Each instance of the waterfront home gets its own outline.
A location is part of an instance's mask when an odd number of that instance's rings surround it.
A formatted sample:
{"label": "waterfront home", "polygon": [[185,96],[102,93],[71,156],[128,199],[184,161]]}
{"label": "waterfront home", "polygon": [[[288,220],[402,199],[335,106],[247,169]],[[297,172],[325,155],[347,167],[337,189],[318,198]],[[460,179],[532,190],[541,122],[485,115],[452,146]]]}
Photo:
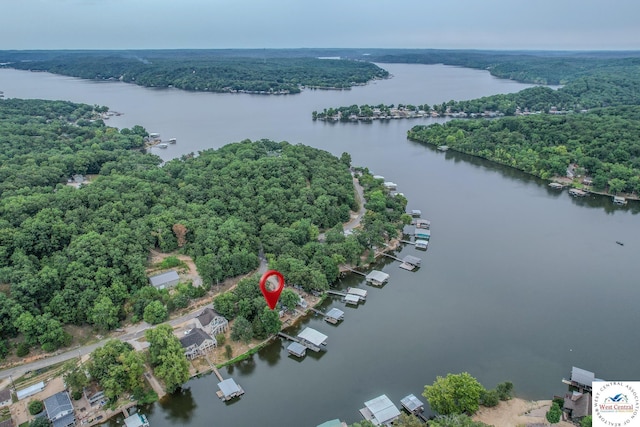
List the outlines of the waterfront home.
{"label": "waterfront home", "polygon": [[75,413],[69,395],[67,391],[62,391],[43,400],[47,417],[50,421],[53,427],[71,427],[76,425]]}
{"label": "waterfront home", "polygon": [[179,277],[178,273],[174,270],[170,270],[170,271],[157,275],[148,278],[151,285],[160,290],[173,287],[179,283]]}
{"label": "waterfront home", "polygon": [[592,388],[592,383],[595,381],[603,381],[603,380],[595,378],[595,373],[576,367],[572,367],[571,375],[569,381],[563,378],[562,382],[581,391],[591,392]]}
{"label": "waterfront home", "polygon": [[424,403],[419,400],[415,395],[411,394],[401,399],[401,404],[404,408],[406,410],[410,413],[415,415],[424,411]]}
{"label": "waterfront home", "polygon": [[185,337],[180,338],[180,342],[184,350],[185,357],[190,360],[192,360],[200,356],[204,355],[212,349],[217,347],[217,341],[201,329],[199,328],[192,328]]}
{"label": "waterfront home", "polygon": [[321,344],[324,347],[327,343],[328,336],[323,334],[316,330],[312,328],[306,327],[303,331],[298,334],[297,337],[301,344],[303,345],[306,343],[308,343],[315,347],[320,348]]}
{"label": "waterfront home", "polygon": [[397,407],[393,403],[386,395],[382,395],[374,399],[365,402],[365,408],[360,409],[360,412],[364,419],[370,421],[377,426],[379,425],[390,426],[392,422],[399,418],[401,414]]}
{"label": "waterfront home", "polygon": [[388,274],[381,271],[376,270],[372,270],[371,272],[366,275],[366,281],[371,284],[377,286],[381,286],[387,282],[390,276]]}
{"label": "waterfront home", "polygon": [[137,413],[134,413],[134,414],[124,419],[124,423],[126,427],[149,427],[150,425],[145,415]]}
{"label": "waterfront home", "polygon": [[341,310],[337,308],[333,308],[327,312],[324,316],[324,320],[332,324],[336,324],[344,319],[344,312]]}
{"label": "waterfront home", "polygon": [[571,375],[569,381],[563,378],[562,382],[568,385],[569,389],[564,398],[563,411],[567,414],[568,418],[575,422],[588,415],[592,415],[592,396],[591,394],[593,382],[604,381],[596,378],[594,373],[577,367],[572,367]]}
{"label": "waterfront home", "polygon": [[83,388],[83,395],[92,406],[103,400],[105,396],[103,391],[96,382],[91,382],[88,386]]}
{"label": "waterfront home", "polygon": [[216,393],[218,397],[224,401],[227,401],[240,396],[244,394],[244,390],[236,383],[234,379],[230,378],[219,382],[217,385],[220,390]]}
{"label": "waterfront home", "polygon": [[301,358],[305,356],[306,354],[306,347],[303,345],[297,342],[292,342],[287,348],[287,350],[290,354]]}
{"label": "waterfront home", "polygon": [[226,332],[228,328],[228,320],[222,316],[213,309],[207,306],[196,318],[197,322],[196,327],[199,327],[210,335],[214,336],[218,334]]}

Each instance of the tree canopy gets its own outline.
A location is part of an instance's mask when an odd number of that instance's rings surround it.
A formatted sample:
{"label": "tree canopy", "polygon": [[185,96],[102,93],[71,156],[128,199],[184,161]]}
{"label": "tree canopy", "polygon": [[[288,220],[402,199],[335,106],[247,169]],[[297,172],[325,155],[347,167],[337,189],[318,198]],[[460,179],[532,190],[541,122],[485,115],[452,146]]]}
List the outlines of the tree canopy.
{"label": "tree canopy", "polygon": [[425,386],[423,396],[427,399],[432,410],[441,415],[464,414],[473,414],[478,410],[480,398],[485,389],[477,380],[467,372],[457,374],[449,374],[445,377],[438,376],[433,384]]}

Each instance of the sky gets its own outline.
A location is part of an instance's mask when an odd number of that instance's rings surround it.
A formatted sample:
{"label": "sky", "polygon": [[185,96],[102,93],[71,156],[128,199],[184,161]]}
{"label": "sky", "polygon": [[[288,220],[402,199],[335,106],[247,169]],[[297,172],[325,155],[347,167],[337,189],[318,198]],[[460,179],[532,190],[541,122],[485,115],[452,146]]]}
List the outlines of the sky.
{"label": "sky", "polygon": [[395,48],[593,50],[640,50],[640,0],[402,0],[398,1],[354,0],[0,0],[0,50],[27,49],[82,49],[271,48]]}

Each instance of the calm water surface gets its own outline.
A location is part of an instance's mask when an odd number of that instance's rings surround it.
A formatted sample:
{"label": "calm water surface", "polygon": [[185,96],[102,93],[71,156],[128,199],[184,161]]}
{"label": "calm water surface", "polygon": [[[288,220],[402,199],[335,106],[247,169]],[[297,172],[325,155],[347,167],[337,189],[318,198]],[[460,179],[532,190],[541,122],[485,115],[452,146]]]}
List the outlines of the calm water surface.
{"label": "calm water surface", "polygon": [[424,266],[413,274],[399,269],[396,262],[384,260],[377,266],[392,277],[383,289],[367,287],[358,276],[344,278],[338,287],[361,285],[369,290],[368,302],[356,309],[344,306],[339,300],[328,300],[324,308],[339,307],[346,311],[345,321],[336,328],[315,317],[306,318],[292,333],[308,324],[329,336],[328,352],[298,361],[287,355],[286,344],[278,340],[245,362],[221,371],[224,377],[233,376],[247,392],[240,400],[227,405],[215,397],[217,379],[210,376],[188,382],[183,392],[147,409],[152,427],[179,425],[204,426],[313,426],[336,416],[350,423],[360,420],[358,410],[364,402],[385,392],[395,403],[410,392],[419,396],[425,384],[431,384],[437,375],[468,371],[489,388],[505,380],[513,381],[518,396],[533,399],[548,398],[565,390],[560,381],[574,365],[593,371],[603,379],[640,380],[638,324],[640,229],[637,204],[615,209],[608,198],[571,199],[566,192],[551,191],[543,182],[516,171],[457,153],[444,153],[406,140],[406,131],[416,123],[434,123],[432,119],[366,124],[333,124],[311,121],[312,110],[356,104],[431,104],[521,90],[528,85],[493,78],[486,72],[443,66],[383,64],[395,77],[348,91],[306,91],[299,95],[275,96],[213,94],[147,89],[120,83],[97,83],[40,73],[0,70],[0,88],[7,97],[63,99],[107,106],[125,115],[108,120],[110,125],[128,127],[139,124],[179,143],[153,152],[167,159],[245,139],[266,138],[310,145],[338,154],[349,151],[355,165],[363,165],[397,183],[409,200],[409,209],[420,209],[432,223],[432,240],[427,254],[406,246],[400,253],[421,255]]}

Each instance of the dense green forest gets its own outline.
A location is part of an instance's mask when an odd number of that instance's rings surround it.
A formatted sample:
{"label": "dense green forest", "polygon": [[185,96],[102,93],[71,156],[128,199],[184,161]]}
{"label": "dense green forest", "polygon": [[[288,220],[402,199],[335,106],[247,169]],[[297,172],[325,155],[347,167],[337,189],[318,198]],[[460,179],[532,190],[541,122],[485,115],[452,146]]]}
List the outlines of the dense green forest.
{"label": "dense green forest", "polygon": [[456,120],[429,126],[415,126],[408,133],[408,139],[435,145],[446,145],[455,150],[481,157],[522,170],[528,173],[547,179],[557,175],[564,176],[569,165],[576,164],[578,169],[592,178],[595,189],[613,194],[622,192],[640,194],[640,105],[597,109],[584,114],[574,114],[561,116],[539,115],[503,118],[496,120]]}
{"label": "dense green forest", "polygon": [[78,52],[59,52],[58,56],[51,54],[44,56],[34,53],[33,57],[24,53],[0,52],[0,62],[9,63],[4,66],[23,70],[42,71],[88,79],[119,80],[147,87],[173,87],[186,90],[220,92],[278,93],[299,93],[301,86],[324,88],[349,88],[354,85],[363,84],[374,78],[388,78],[388,72],[369,62],[349,60],[321,59],[310,57],[272,57],[266,58],[207,55],[199,51],[197,55],[188,55],[184,52],[169,56],[148,51],[133,52],[82,53]]}
{"label": "dense green forest", "polygon": [[[309,290],[325,289],[337,276],[339,262],[356,261],[364,250],[399,229],[406,199],[376,192],[362,230],[346,239],[340,230],[341,223],[349,219],[349,210],[357,208],[347,153],[339,159],[326,152],[301,145],[266,140],[241,142],[168,162],[160,168],[161,159],[140,150],[146,131],[138,126],[117,131],[94,117],[105,108],[52,101],[7,99],[0,102],[0,282],[0,355],[7,353],[7,338],[22,334],[21,354],[36,345],[48,351],[68,344],[71,337],[64,331],[64,324],[91,324],[101,329],[113,329],[126,316],[135,321],[147,316],[146,307],[161,306],[168,310],[182,306],[198,293],[192,287],[182,286],[170,294],[147,285],[145,270],[150,247],[169,252],[178,249],[192,256],[207,287],[226,278],[253,271],[259,264],[258,253],[262,247],[272,265],[282,269],[289,283],[302,285]],[[75,188],[66,184],[69,176],[79,173],[96,175],[89,184]],[[371,190],[382,184],[363,177],[366,187]],[[319,230],[328,229],[324,244],[317,241]],[[185,241],[179,248],[178,229],[184,232]]]}

